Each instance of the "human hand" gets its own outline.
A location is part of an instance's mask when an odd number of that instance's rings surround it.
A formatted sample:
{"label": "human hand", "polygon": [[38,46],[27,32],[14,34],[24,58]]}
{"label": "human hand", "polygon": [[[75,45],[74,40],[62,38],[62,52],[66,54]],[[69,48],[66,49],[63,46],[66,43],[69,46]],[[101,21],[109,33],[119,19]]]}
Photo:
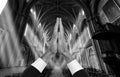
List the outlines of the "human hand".
{"label": "human hand", "polygon": [[48,51],[46,53],[45,51],[45,55],[44,53],[41,58],[47,63],[49,62],[51,58],[52,52]]}
{"label": "human hand", "polygon": [[67,51],[65,52],[60,52],[64,57],[67,63],[69,63],[74,60],[74,59],[70,53],[71,52]]}

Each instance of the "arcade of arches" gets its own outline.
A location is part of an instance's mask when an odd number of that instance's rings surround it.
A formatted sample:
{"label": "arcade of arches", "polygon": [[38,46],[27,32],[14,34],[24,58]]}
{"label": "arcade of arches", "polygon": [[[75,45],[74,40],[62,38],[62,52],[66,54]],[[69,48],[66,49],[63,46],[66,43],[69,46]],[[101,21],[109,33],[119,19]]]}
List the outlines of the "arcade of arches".
{"label": "arcade of arches", "polygon": [[120,0],[5,0],[2,4],[6,1],[6,3],[2,10],[1,9],[3,7],[0,7],[0,73],[0,77],[20,77],[22,72],[38,58],[43,56],[46,52],[50,52],[55,53],[50,56],[52,56],[51,61],[50,61],[53,66],[57,66],[62,70],[68,70],[65,67],[66,62],[64,60],[64,56],[59,52],[70,52],[72,56],[73,57],[81,64],[88,73],[90,77],[120,77],[120,42]]}

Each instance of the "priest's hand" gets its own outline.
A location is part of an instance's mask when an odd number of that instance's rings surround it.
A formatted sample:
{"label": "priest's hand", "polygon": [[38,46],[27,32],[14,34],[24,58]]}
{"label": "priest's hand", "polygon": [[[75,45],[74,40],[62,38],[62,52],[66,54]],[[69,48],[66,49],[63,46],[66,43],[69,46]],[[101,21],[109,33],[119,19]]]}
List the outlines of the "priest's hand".
{"label": "priest's hand", "polygon": [[61,52],[61,53],[64,57],[67,63],[69,63],[74,60],[74,59],[70,53],[71,52],[67,51],[65,52]]}
{"label": "priest's hand", "polygon": [[45,52],[44,56],[43,54],[41,58],[47,63],[49,63],[50,60],[52,55],[52,52],[49,51]]}

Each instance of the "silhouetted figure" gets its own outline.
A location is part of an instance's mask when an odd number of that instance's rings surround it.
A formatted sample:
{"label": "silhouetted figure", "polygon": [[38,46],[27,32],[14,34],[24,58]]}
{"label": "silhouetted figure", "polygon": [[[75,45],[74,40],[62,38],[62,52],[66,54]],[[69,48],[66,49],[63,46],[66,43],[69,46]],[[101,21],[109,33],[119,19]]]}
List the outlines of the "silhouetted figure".
{"label": "silhouetted figure", "polygon": [[[55,62],[56,62],[55,66],[54,64],[52,68],[49,67],[49,64],[47,64],[47,61],[51,61],[49,60],[50,58],[49,59],[50,55],[51,54],[46,55],[44,60],[44,57],[43,59],[39,58],[26,69],[25,70],[22,75],[22,77],[89,77],[87,73],[84,69],[77,61],[78,60],[73,59],[69,52],[64,53],[66,54],[63,53],[63,54],[65,57],[67,64],[67,65],[63,67],[61,65],[63,64],[56,61],[58,61],[62,62],[62,61],[58,59],[57,58]],[[56,53],[55,57],[58,58],[60,58],[61,54],[60,56],[61,53],[57,52],[59,53]],[[66,68],[67,66],[68,68],[68,69]]]}

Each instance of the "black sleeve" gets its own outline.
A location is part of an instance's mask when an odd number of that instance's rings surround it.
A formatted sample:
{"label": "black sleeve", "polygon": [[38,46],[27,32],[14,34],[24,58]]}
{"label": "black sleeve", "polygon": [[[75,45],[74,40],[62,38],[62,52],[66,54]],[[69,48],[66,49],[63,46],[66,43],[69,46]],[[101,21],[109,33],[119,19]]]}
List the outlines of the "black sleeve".
{"label": "black sleeve", "polygon": [[72,76],[75,77],[89,77],[88,73],[84,70],[81,70],[77,72]]}
{"label": "black sleeve", "polygon": [[26,68],[22,74],[22,77],[49,77],[49,75],[51,74],[51,70],[53,69],[49,68],[45,67],[45,68],[41,74],[35,67],[31,66],[27,67],[29,68]]}
{"label": "black sleeve", "polygon": [[44,77],[41,75],[43,74],[39,72],[35,67],[31,66],[27,67],[29,68],[26,68],[22,74],[22,77]]}

